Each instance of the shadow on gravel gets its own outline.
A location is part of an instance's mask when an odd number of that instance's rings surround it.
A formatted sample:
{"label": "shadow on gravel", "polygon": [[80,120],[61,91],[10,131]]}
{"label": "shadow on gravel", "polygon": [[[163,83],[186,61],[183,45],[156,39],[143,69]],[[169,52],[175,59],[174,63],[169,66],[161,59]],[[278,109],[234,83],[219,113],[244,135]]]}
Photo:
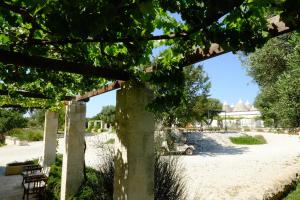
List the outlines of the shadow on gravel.
{"label": "shadow on gravel", "polygon": [[4,166],[0,166],[0,176],[4,176],[5,172],[5,167]]}
{"label": "shadow on gravel", "polygon": [[206,138],[199,141],[195,144],[196,149],[195,151],[195,155],[207,155],[211,156],[218,155],[229,155],[242,154],[248,151],[248,147],[237,147],[223,146],[215,141],[215,140],[208,138]]}

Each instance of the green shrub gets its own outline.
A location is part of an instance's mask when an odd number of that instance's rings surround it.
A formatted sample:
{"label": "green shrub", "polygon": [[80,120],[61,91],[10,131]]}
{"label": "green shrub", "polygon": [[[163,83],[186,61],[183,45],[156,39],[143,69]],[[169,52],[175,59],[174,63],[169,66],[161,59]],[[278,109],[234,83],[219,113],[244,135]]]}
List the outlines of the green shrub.
{"label": "green shrub", "polygon": [[43,131],[39,129],[29,129],[25,128],[23,129],[19,128],[15,128],[11,130],[7,132],[6,131],[6,135],[13,136],[11,137],[16,137],[20,140],[34,141],[38,141],[43,140]]}
{"label": "green shrub", "polygon": [[114,144],[115,143],[115,139],[112,138],[110,139],[103,144]]}
{"label": "green shrub", "polygon": [[230,137],[231,142],[235,144],[250,145],[262,144],[266,144],[266,142],[265,138],[261,135],[250,136],[248,135],[243,135],[245,136],[234,137]]}
{"label": "green shrub", "polygon": [[88,128],[85,130],[87,133],[91,133],[92,132],[92,128]]}
{"label": "green shrub", "polygon": [[182,200],[186,199],[185,192],[184,184],[182,180],[182,176],[180,174],[181,170],[176,159],[171,159],[165,160],[161,159],[157,156],[155,160],[154,181],[155,179],[154,186],[154,199],[157,200]]}
{"label": "green shrub", "polygon": [[51,167],[48,179],[46,192],[47,198],[48,199],[55,200],[59,200],[60,198],[60,191],[61,181],[62,163],[62,155],[57,155],[56,158],[55,162]]}
{"label": "green shrub", "polygon": [[[79,189],[78,193],[70,199],[75,200],[112,200],[113,198],[114,168],[114,164],[112,156],[108,156],[105,163],[99,170],[97,170],[90,168],[86,168],[87,179],[82,185]],[[166,160],[168,159],[161,159],[157,156],[155,160],[155,177],[154,200],[181,200],[186,199],[184,193],[184,186],[180,174],[179,167],[175,159]],[[56,160],[54,165],[51,166],[48,182],[47,191],[47,198],[52,200],[56,200],[60,199],[60,189],[61,173],[62,157],[58,156]]]}
{"label": "green shrub", "polygon": [[2,134],[0,134],[0,147],[5,145],[5,136]]}
{"label": "green shrub", "polygon": [[22,116],[25,114],[16,110],[8,109],[0,109],[0,133],[3,133],[8,131],[14,128],[22,128],[26,127],[27,123],[28,120]]}

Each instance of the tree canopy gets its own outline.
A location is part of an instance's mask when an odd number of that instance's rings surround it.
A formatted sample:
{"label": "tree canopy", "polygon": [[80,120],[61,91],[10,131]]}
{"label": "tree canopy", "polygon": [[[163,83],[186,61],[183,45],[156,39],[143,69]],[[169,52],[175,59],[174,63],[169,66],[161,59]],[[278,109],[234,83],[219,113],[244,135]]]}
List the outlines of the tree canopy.
{"label": "tree canopy", "polygon": [[[14,100],[24,102],[15,91],[27,91],[39,93],[55,100],[51,101],[40,100],[42,106],[49,104],[53,104],[67,95],[76,95],[102,86],[111,80],[115,79],[140,81],[163,85],[170,79],[182,79],[182,67],[193,64],[219,52],[236,51],[241,50],[247,52],[253,51],[257,46],[261,46],[269,38],[275,36],[279,33],[277,27],[268,26],[267,17],[279,15],[289,28],[288,32],[299,27],[299,1],[289,0],[225,0],[221,1],[213,0],[193,0],[189,1],[181,0],[147,0],[139,1],[125,0],[121,1],[111,0],[72,0],[14,0],[10,1],[0,0],[0,69],[1,89],[7,91]],[[151,59],[152,50],[163,45],[167,50],[157,57],[155,64]],[[219,43],[213,52],[210,47],[215,43]],[[154,35],[155,30],[161,30],[162,35]],[[182,20],[178,21],[174,14],[181,16]],[[173,90],[171,96],[178,93],[178,90]],[[1,98],[2,105],[8,98]]]}
{"label": "tree canopy", "polygon": [[107,105],[109,106],[103,106],[100,112],[101,113],[99,113],[94,117],[91,119],[101,120],[105,123],[109,124],[109,126],[115,126],[116,120],[116,110],[115,106],[111,105]]}
{"label": "tree canopy", "polygon": [[300,92],[299,88],[300,80],[300,36],[295,34],[290,34],[269,40],[261,49],[259,49],[249,57],[248,62],[249,67],[248,69],[249,73],[259,85],[261,89],[260,93],[256,98],[255,105],[259,108],[262,113],[262,116],[267,125],[271,125],[285,127],[300,127]]}
{"label": "tree canopy", "polygon": [[[193,112],[193,110],[198,98],[201,97],[205,100],[208,95],[211,84],[207,75],[203,70],[202,65],[196,66],[189,66],[183,69],[183,78],[178,80],[174,79],[170,79],[173,83],[169,85],[156,87],[153,88],[154,94],[157,98],[150,105],[150,107],[155,114],[158,121],[162,122],[165,126],[170,127],[174,124],[175,125],[183,126],[190,122],[194,122],[195,118]],[[182,86],[178,91],[178,93],[172,94],[172,91],[176,90],[176,88],[170,88],[172,84],[176,87],[178,86]],[[182,82],[184,83],[174,84],[176,81]]]}
{"label": "tree canopy", "polygon": [[25,114],[21,111],[16,110],[12,109],[0,109],[0,133],[3,133],[8,131],[14,128],[22,128],[26,127],[27,123],[28,120],[22,116]]}
{"label": "tree canopy", "polygon": [[221,102],[217,99],[213,98],[209,98],[205,96],[198,96],[196,100],[195,104],[193,108],[193,115],[195,119],[195,121],[202,122],[203,122],[207,125],[211,125],[212,121],[213,121],[214,117],[218,116],[218,115],[222,110],[222,106]]}

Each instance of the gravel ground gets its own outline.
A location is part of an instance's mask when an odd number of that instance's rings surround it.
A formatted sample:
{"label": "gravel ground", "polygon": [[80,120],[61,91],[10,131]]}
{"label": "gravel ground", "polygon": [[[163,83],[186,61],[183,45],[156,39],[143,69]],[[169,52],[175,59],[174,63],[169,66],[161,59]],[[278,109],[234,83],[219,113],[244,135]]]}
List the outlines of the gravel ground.
{"label": "gravel ground", "polygon": [[[37,159],[42,156],[43,152],[43,142],[30,142],[29,145],[23,146],[11,145],[7,145],[0,148],[0,175],[4,173],[4,168],[7,163],[15,162],[16,161],[20,162],[28,160]],[[85,156],[87,166],[96,167],[100,164],[103,158],[103,152],[101,155],[101,151],[99,144],[104,142],[116,136],[115,134],[104,133],[94,136],[87,136],[85,137],[87,145],[86,154],[86,158]],[[62,154],[64,145],[64,138],[60,138],[59,140],[58,153]]]}
{"label": "gravel ground", "polygon": [[[236,136],[241,134],[228,134],[212,133],[208,134],[199,135],[199,145],[195,156],[177,156],[184,169],[184,175],[187,190],[188,200],[252,200],[263,199],[282,190],[284,186],[292,181],[300,171],[300,140],[298,136],[263,133],[268,143],[263,145],[233,145],[229,140],[229,136]],[[9,145],[0,148],[0,175],[3,168],[7,163],[15,161],[23,161],[40,157],[43,149],[42,142],[33,142],[26,146],[19,146]],[[98,144],[115,136],[112,134],[103,134],[96,136],[86,136],[87,143],[86,160],[88,166],[97,167],[104,155],[100,155],[101,149],[97,148]],[[58,152],[62,153],[64,140],[60,138]]]}
{"label": "gravel ground", "polygon": [[267,139],[267,144],[261,145],[232,145],[228,137],[236,134],[229,134],[212,133],[202,135],[202,141],[203,147],[199,149],[197,155],[191,156],[180,156],[179,160],[183,167],[187,188],[188,200],[197,200],[201,199],[208,200],[260,200],[269,197],[282,190],[284,186],[292,182],[300,172],[300,139],[294,135],[284,135],[265,133],[262,135]]}

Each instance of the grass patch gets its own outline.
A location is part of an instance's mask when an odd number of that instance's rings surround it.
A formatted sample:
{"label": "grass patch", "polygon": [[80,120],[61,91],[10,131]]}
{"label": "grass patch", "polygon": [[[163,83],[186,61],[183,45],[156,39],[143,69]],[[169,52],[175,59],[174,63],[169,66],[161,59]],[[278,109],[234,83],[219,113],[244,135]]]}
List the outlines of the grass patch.
{"label": "grass patch", "polygon": [[296,190],[294,190],[287,195],[284,199],[285,200],[296,200],[300,199],[300,181],[298,181],[296,186],[295,189]]}
{"label": "grass patch", "polygon": [[20,140],[25,141],[23,140],[32,141],[38,141],[43,140],[43,130],[39,129],[32,129],[34,128],[28,129],[14,128],[6,133],[6,135],[7,135],[18,138]]}
{"label": "grass patch", "polygon": [[265,143],[267,143],[265,139],[262,135],[248,136],[250,135],[243,135],[245,136],[234,137],[230,137],[230,141],[235,144],[248,145],[267,144]]}
{"label": "grass patch", "polygon": [[115,139],[111,138],[113,139],[110,139],[103,144],[114,144],[115,143]]}

